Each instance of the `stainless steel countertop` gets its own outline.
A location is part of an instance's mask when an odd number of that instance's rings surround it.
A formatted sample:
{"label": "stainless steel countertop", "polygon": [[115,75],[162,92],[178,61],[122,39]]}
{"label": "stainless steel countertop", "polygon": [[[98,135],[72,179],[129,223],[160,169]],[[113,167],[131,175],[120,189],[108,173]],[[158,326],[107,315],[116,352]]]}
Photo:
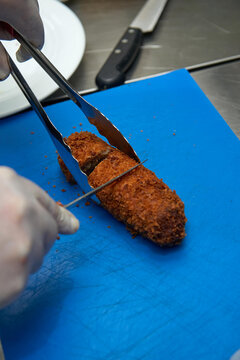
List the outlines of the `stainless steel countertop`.
{"label": "stainless steel countertop", "polygon": [[[240,54],[240,0],[169,0],[167,5],[153,33],[145,36],[141,50],[137,60],[127,74],[127,80],[131,80],[197,64],[213,60]],[[79,16],[85,30],[87,45],[83,59],[78,68],[70,79],[70,83],[81,93],[86,93],[90,89],[96,91],[95,76],[124,31],[134,18],[137,13],[145,2],[145,0],[70,0],[65,3]],[[193,77],[238,137],[240,138],[240,105],[239,101],[240,87],[240,61],[237,61],[201,70],[192,72]],[[61,92],[57,91],[47,99],[53,102],[61,97]]]}

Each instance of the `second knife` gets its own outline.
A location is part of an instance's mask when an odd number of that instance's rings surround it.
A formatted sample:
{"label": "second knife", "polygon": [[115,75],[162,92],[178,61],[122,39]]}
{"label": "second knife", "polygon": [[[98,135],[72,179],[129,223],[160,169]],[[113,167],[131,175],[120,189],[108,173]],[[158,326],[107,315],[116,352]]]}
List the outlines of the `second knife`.
{"label": "second knife", "polygon": [[123,35],[115,47],[99,72],[96,77],[96,84],[100,89],[104,89],[120,85],[125,81],[125,74],[135,59],[141,46],[143,33],[148,33],[153,31],[157,23],[160,16],[161,15],[168,0],[148,0]]}

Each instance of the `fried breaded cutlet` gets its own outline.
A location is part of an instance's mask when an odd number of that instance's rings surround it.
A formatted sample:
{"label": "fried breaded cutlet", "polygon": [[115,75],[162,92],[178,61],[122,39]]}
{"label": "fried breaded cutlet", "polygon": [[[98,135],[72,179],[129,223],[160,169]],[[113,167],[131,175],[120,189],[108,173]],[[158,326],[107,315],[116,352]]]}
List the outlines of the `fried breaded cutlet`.
{"label": "fried breaded cutlet", "polygon": [[[185,228],[186,218],[184,212],[184,204],[174,190],[173,191],[151,171],[142,165],[140,166],[96,194],[104,208],[108,210],[116,219],[125,223],[128,229],[135,234],[139,234],[151,240],[161,246],[172,246],[180,243],[185,236]],[[99,150],[104,151],[103,143],[108,154],[104,153],[101,160],[95,165],[95,156],[93,156],[93,164],[89,167],[91,170],[88,176],[89,184],[94,188],[99,186],[135,165],[136,161],[120,151],[109,146],[108,144],[101,140],[101,146],[97,147]],[[76,133],[71,135],[67,141],[72,150],[73,154],[80,164],[84,163],[83,159],[89,159],[86,161],[91,162],[91,152],[99,138],[92,134],[87,132],[83,132],[78,135]],[[79,135],[84,143],[84,154],[80,151],[75,151],[79,147],[77,140]],[[68,180],[70,173],[66,169],[65,174]]]}

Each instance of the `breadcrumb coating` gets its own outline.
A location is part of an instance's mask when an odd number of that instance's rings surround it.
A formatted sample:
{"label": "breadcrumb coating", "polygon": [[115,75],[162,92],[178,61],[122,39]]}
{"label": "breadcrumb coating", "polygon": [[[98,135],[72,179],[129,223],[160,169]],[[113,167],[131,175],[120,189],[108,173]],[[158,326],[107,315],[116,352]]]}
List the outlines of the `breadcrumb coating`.
{"label": "breadcrumb coating", "polygon": [[[117,181],[97,193],[97,195],[103,206],[117,219],[123,222],[135,233],[140,234],[145,237],[162,246],[172,246],[180,243],[185,236],[185,227],[186,219],[184,213],[184,205],[176,193],[169,188],[162,180],[158,179],[154,173],[141,165]],[[90,184],[94,188],[101,185],[105,182],[125,171],[136,164],[134,160],[117,150],[115,150],[93,170],[88,179]]]}
{"label": "breadcrumb coating", "polygon": [[[67,138],[64,138],[64,140],[71,149],[72,153],[74,157],[78,162],[81,169],[84,172],[88,175],[93,169],[99,161],[103,160],[106,156],[113,148],[101,139],[94,134],[86,131],[82,131],[80,132],[76,132],[72,134]],[[62,159],[58,155],[58,159],[60,166],[68,181],[72,183],[76,183],[73,177],[68,170]]]}
{"label": "breadcrumb coating", "polygon": [[[147,238],[161,246],[172,246],[180,243],[185,236],[185,228],[186,218],[184,212],[184,205],[179,196],[151,171],[142,165],[140,166],[97,193],[97,196],[101,202],[102,206],[110,212],[116,219],[125,223],[128,229],[135,234],[139,234]],[[135,165],[136,161],[120,151],[112,148],[105,157],[97,164],[88,177],[89,184],[94,188],[99,186]],[[95,137],[84,136],[80,135],[89,143],[84,146],[84,150],[89,153],[82,155],[81,151],[76,152],[77,145],[75,144],[73,136],[68,143],[80,165],[83,163],[83,157],[89,159],[91,158],[89,142],[93,139],[95,145]],[[66,177],[69,178],[70,174],[67,169]],[[105,148],[109,148],[108,144],[104,142]]]}

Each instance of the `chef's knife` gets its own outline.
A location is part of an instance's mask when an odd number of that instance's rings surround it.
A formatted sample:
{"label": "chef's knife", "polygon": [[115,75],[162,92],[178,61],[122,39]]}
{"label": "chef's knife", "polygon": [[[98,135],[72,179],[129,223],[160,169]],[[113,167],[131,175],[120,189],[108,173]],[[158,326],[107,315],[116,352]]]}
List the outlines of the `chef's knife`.
{"label": "chef's knife", "polygon": [[96,83],[99,88],[102,89],[113,87],[122,84],[125,79],[125,74],[137,56],[142,42],[143,33],[148,33],[153,31],[157,22],[165,7],[167,0],[148,0],[125,32],[99,72],[96,77]]}
{"label": "chef's knife", "polygon": [[136,165],[125,171],[119,175],[115,177],[103,184],[85,194],[81,196],[67,204],[62,207],[67,208],[68,208],[76,203],[77,203],[86,198],[96,193],[101,190],[108,185],[109,185],[123,176],[130,172],[134,169],[141,165],[147,161],[147,159],[137,164]]}

